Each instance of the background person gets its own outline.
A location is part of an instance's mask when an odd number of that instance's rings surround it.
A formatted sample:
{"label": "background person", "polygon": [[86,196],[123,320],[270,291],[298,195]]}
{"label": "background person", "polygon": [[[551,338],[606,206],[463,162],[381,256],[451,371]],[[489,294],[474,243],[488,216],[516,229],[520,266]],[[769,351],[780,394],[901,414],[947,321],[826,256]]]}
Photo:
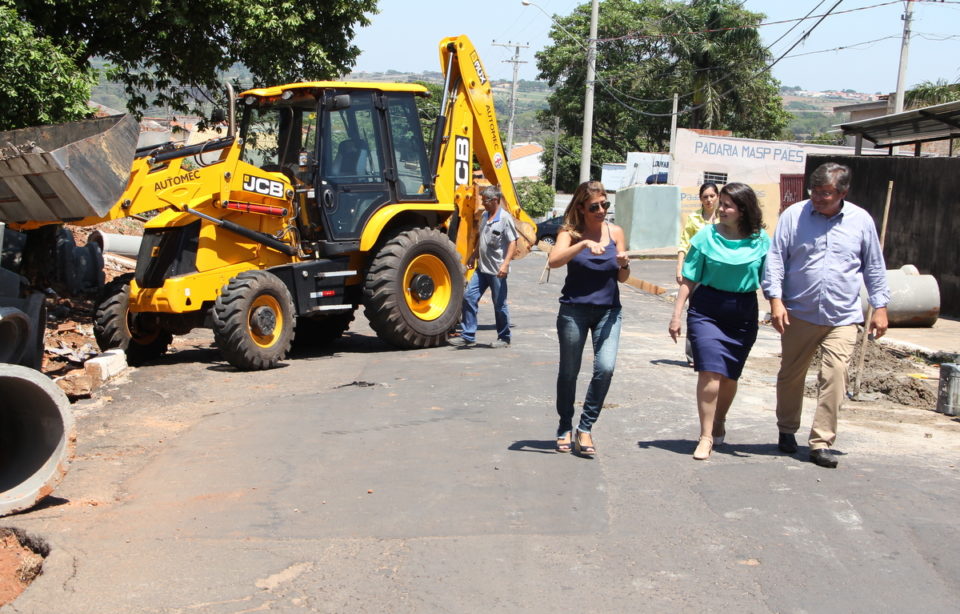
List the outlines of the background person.
{"label": "background person", "polygon": [[[681,285],[683,280],[682,271],[686,253],[689,249],[690,241],[705,225],[715,223],[715,215],[719,194],[718,186],[712,182],[706,182],[699,187],[699,197],[701,204],[700,210],[693,213],[688,217],[680,236],[680,243],[677,257],[676,276],[677,283]],[[685,354],[689,365],[694,366],[692,348],[688,337],[685,342]]]}
{"label": "background person", "polygon": [[708,458],[715,443],[720,444],[725,434],[725,419],[737,391],[737,383],[758,332],[758,307],[756,291],[759,287],[765,257],[771,241],[763,231],[762,215],[755,192],[743,183],[728,183],[720,192],[715,224],[706,226],[692,238],[682,272],[683,278],[668,331],[675,342],[681,333],[681,313],[688,296],[691,301],[687,316],[688,335],[693,351],[695,370],[699,373],[696,393],[701,435],[693,457],[699,461]]}
{"label": "background person", "polygon": [[516,251],[518,234],[513,216],[501,206],[502,192],[498,186],[486,186],[481,192],[481,199],[484,209],[480,222],[480,231],[476,247],[467,264],[470,269],[478,262],[478,266],[465,291],[462,308],[462,331],[460,336],[448,339],[448,344],[456,346],[470,346],[475,344],[479,300],[488,287],[491,291],[498,337],[491,347],[508,347],[511,341],[509,313],[507,304],[508,292],[507,280],[510,262]]}
{"label": "background person", "polygon": [[605,217],[610,205],[602,183],[588,180],[578,186],[564,214],[564,223],[548,256],[548,264],[552,269],[567,265],[567,276],[561,293],[557,324],[560,353],[556,405],[559,418],[556,446],[558,451],[570,452],[577,379],[587,335],[591,335],[594,353],[593,375],[587,390],[576,435],[572,444],[577,452],[585,456],[594,456],[596,451],[592,437],[592,428],[600,414],[615,368],[621,324],[621,308],[618,283],[629,278],[629,260],[626,253],[624,233],[619,226],[606,222]]}
{"label": "background person", "polygon": [[701,204],[700,210],[693,213],[688,217],[680,235],[676,272],[676,282],[681,285],[683,279],[682,269],[686,254],[689,249],[690,241],[705,225],[714,223],[716,221],[714,217],[719,196],[719,191],[716,183],[708,182],[701,185],[699,189],[699,197]]}
{"label": "background person", "polygon": [[777,419],[780,451],[793,454],[797,451],[796,433],[800,425],[805,377],[811,360],[818,348],[822,350],[816,411],[809,437],[810,460],[820,466],[832,468],[838,464],[830,448],[835,443],[839,410],[846,393],[847,364],[856,342],[856,324],[864,321],[859,297],[861,276],[867,288],[869,302],[876,309],[868,327],[877,339],[886,332],[888,323],[886,306],[890,298],[885,265],[874,221],[865,210],[845,200],[852,179],[849,167],[830,162],[819,166],[810,176],[810,199],[787,208],[781,215],[775,231],[763,281],[763,290],[771,305],[771,318],[774,328],[781,333],[782,356],[777,381]]}

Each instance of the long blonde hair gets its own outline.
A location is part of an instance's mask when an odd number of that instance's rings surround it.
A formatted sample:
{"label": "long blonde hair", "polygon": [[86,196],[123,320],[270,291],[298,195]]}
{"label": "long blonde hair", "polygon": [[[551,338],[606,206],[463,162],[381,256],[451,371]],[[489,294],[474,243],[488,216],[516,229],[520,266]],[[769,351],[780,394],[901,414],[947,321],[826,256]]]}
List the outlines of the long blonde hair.
{"label": "long blonde hair", "polygon": [[564,214],[564,220],[561,229],[567,231],[571,236],[572,242],[576,242],[581,239],[584,228],[584,218],[582,210],[579,205],[584,204],[596,195],[603,195],[606,193],[604,187],[600,181],[588,181],[580,184],[575,191],[567,208]]}

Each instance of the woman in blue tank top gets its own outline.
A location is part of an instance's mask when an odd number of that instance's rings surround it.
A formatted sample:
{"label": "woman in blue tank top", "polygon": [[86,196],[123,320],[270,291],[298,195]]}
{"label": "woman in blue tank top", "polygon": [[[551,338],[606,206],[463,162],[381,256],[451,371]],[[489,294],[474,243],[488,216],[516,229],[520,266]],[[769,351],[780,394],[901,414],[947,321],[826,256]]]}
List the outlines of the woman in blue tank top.
{"label": "woman in blue tank top", "polygon": [[[605,218],[609,205],[603,185],[595,180],[581,184],[576,190],[564,215],[564,224],[548,257],[548,264],[552,269],[567,265],[567,275],[561,294],[557,325],[560,353],[556,404],[559,420],[556,443],[556,450],[568,453],[572,447],[582,456],[594,456],[596,451],[592,437],[592,427],[599,416],[615,367],[621,323],[621,309],[618,283],[629,278],[629,261],[626,253],[624,233],[620,227],[606,222]],[[586,394],[576,435],[572,436],[576,382],[588,333],[592,336],[594,355],[593,375]]]}

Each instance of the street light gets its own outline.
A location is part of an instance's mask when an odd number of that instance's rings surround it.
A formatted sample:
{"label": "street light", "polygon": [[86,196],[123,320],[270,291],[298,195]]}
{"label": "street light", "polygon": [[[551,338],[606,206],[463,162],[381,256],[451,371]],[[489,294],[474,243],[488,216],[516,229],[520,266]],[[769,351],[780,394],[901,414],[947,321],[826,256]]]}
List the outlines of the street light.
{"label": "street light", "polygon": [[[594,98],[595,74],[598,10],[599,0],[592,0],[590,28],[586,82],[586,88],[584,102],[584,123],[582,137],[582,156],[580,170],[580,183],[590,180],[590,172],[592,149],[592,133]],[[566,29],[541,7],[530,0],[520,0],[523,6],[534,6],[550,18],[552,22],[573,39],[577,40],[575,36]]]}

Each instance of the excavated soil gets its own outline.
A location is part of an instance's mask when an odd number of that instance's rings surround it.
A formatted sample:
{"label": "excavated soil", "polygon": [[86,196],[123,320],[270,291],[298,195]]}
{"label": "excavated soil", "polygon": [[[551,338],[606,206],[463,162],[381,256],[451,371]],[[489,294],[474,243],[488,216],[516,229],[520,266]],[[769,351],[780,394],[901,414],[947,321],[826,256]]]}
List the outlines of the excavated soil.
{"label": "excavated soil", "polygon": [[10,603],[25,590],[35,577],[41,573],[44,556],[42,547],[36,547],[24,533],[16,529],[0,528],[0,606]]}
{"label": "excavated soil", "polygon": [[[857,343],[849,364],[847,389],[852,400],[871,401],[884,401],[921,409],[934,409],[937,401],[937,365],[907,351],[883,345],[868,339],[864,356],[862,370],[858,370],[861,342]],[[814,398],[818,395],[816,378],[808,380],[805,390],[805,396]],[[820,367],[821,355],[819,349],[811,364],[809,374],[816,374]],[[859,391],[856,385],[859,379]]]}

